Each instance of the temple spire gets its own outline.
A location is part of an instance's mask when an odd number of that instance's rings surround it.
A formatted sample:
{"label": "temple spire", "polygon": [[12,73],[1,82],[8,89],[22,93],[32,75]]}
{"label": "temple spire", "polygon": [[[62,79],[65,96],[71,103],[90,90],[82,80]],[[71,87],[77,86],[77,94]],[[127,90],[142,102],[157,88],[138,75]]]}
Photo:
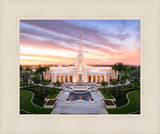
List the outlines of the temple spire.
{"label": "temple spire", "polygon": [[82,51],[82,47],[81,44],[82,46],[81,41],[81,35],[80,33],[80,37],[79,50],[77,58],[78,57],[83,57]]}
{"label": "temple spire", "polygon": [[80,42],[79,47],[79,51],[81,51],[81,33],[80,35]]}

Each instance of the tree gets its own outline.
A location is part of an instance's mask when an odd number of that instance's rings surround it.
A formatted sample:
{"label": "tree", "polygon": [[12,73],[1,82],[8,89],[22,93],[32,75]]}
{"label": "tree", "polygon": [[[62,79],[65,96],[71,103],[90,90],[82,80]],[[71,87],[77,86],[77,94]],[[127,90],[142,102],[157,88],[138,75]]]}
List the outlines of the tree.
{"label": "tree", "polygon": [[23,70],[23,66],[20,65],[20,72]]}
{"label": "tree", "polygon": [[61,86],[62,85],[59,81],[55,81],[57,82],[53,83],[54,86]]}
{"label": "tree", "polygon": [[47,80],[43,80],[42,85],[44,85],[44,86],[49,84],[50,82],[50,80],[48,78]]}
{"label": "tree", "polygon": [[31,72],[32,72],[31,66],[26,66],[25,71],[27,71],[29,74],[30,85],[31,87],[31,78],[30,80],[31,76]]}
{"label": "tree", "polygon": [[125,88],[124,83],[125,85],[127,78],[128,80],[128,75],[125,73],[123,73],[120,79],[120,83],[122,84],[122,90],[124,86]]}
{"label": "tree", "polygon": [[44,66],[44,67],[40,65],[39,65],[36,71],[35,72],[36,75],[41,74],[38,76],[42,77],[40,78],[42,83],[43,80],[43,72],[46,72],[47,69],[49,69],[49,66]]}
{"label": "tree", "polygon": [[101,82],[101,85],[104,86],[108,85],[108,82],[103,82],[105,81]]}
{"label": "tree", "polygon": [[32,71],[31,66],[27,66],[25,69],[25,71],[30,72]]}
{"label": "tree", "polygon": [[[117,63],[113,65],[113,69],[115,69],[115,73],[116,73],[117,70],[120,74],[120,78],[123,71],[124,73],[126,70],[125,64],[124,66],[123,63]],[[115,74],[115,75],[116,75],[117,74]]]}
{"label": "tree", "polygon": [[33,78],[32,76],[32,80],[35,84],[39,84],[40,82],[40,78],[38,76],[34,76]]}
{"label": "tree", "polygon": [[115,70],[115,80],[116,78],[116,72],[118,71],[118,67],[117,64],[114,64],[112,68]]}
{"label": "tree", "polygon": [[23,71],[21,72],[20,73],[20,78],[24,79],[23,80],[23,85],[28,85],[28,81],[30,76],[28,72],[27,71]]}
{"label": "tree", "polygon": [[137,70],[133,70],[130,75],[130,79],[134,81],[135,83],[135,89],[136,87],[136,81],[137,83],[140,77],[140,70],[138,68]]}
{"label": "tree", "polygon": [[43,90],[42,88],[44,94],[45,90],[44,92],[45,88],[45,86],[49,84],[50,80],[46,79],[48,80],[43,80],[42,84],[43,86]]}
{"label": "tree", "polygon": [[117,79],[113,79],[115,80],[112,80],[111,84],[114,85],[115,91],[116,89],[116,98],[118,95],[118,90],[117,85],[119,82],[119,80]]}
{"label": "tree", "polygon": [[44,72],[46,77],[46,71],[49,70],[50,66],[48,65],[44,65]]}

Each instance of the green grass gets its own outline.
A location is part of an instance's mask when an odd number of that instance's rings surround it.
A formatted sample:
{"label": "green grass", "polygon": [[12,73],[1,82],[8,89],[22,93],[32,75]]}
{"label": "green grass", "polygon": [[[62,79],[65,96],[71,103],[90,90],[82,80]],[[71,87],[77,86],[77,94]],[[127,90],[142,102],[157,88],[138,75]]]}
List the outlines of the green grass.
{"label": "green grass", "polygon": [[101,91],[101,92],[106,99],[110,99],[115,98],[116,100],[115,105],[116,103],[117,107],[125,105],[128,101],[127,102],[126,94],[129,92],[136,90],[140,90],[140,87],[136,87],[135,89],[135,87],[130,85],[131,86],[126,86],[124,89],[124,86],[122,91],[122,86],[118,86],[117,89],[118,95],[117,95],[115,87],[101,88],[97,89],[100,91]]}
{"label": "green grass", "polygon": [[136,111],[140,110],[140,90],[135,90],[137,91],[134,91],[128,95],[130,102],[127,106],[120,108],[114,109],[110,109],[106,110],[110,113],[108,114],[126,114]]}
{"label": "green grass", "polygon": [[[140,90],[140,88],[136,88],[132,87],[133,88],[127,88],[127,90],[123,92],[124,96],[123,94],[123,97],[116,97],[116,102],[115,103],[117,106],[118,107],[125,105],[128,101],[126,97],[127,93],[132,92],[130,91]],[[123,93],[121,93],[121,94],[122,94]]]}
{"label": "green grass", "polygon": [[21,88],[21,89],[33,92],[34,94],[33,103],[34,103],[39,106],[43,106],[45,102],[45,98],[55,98],[62,89],[50,87],[35,86],[31,86],[33,87],[27,87]]}
{"label": "green grass", "polygon": [[27,111],[33,114],[50,114],[52,110],[53,109],[47,108],[43,108],[37,107],[31,103],[31,99],[33,95],[33,94],[29,92],[24,90],[20,90],[20,109]]}
{"label": "green grass", "polygon": [[102,93],[105,99],[113,99],[114,97],[110,92],[109,94],[109,90],[106,88],[99,88],[98,90]]}
{"label": "green grass", "polygon": [[[20,81],[20,86],[26,86],[26,83],[23,83],[23,81]],[[28,86],[31,85],[33,85],[33,83],[28,82]]]}
{"label": "green grass", "polygon": [[[133,82],[132,82],[127,85],[135,86],[135,83]],[[136,82],[136,86],[140,86],[140,82]]]}
{"label": "green grass", "polygon": [[54,88],[54,89],[50,91],[50,93],[45,97],[48,98],[54,99],[59,93],[62,89]]}

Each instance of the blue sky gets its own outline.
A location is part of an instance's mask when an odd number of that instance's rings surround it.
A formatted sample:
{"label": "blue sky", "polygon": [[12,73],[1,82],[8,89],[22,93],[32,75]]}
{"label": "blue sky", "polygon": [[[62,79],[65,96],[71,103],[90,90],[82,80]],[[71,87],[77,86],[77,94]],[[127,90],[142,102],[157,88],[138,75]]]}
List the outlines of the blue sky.
{"label": "blue sky", "polygon": [[125,64],[140,64],[140,20],[20,20],[20,58],[21,64],[73,64],[77,55],[78,50],[79,46],[79,35],[82,34],[82,47],[85,59],[87,64],[113,64],[118,62],[122,62]]}

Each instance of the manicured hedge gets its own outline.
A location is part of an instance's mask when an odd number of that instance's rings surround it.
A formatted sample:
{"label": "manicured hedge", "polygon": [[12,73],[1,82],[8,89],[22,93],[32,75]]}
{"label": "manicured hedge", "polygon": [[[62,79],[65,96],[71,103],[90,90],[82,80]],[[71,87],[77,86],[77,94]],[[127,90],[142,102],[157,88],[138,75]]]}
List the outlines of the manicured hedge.
{"label": "manicured hedge", "polygon": [[[140,90],[137,90],[132,92],[128,95],[130,102],[127,106],[121,108],[113,109],[108,109],[107,111],[111,114],[126,114],[137,111],[140,111]],[[138,115],[140,112],[137,112]]]}
{"label": "manicured hedge", "polygon": [[122,96],[118,95],[120,96],[116,97],[116,102],[115,103],[117,106],[118,107],[125,105],[128,101],[126,97],[127,93],[133,91],[138,90],[141,88],[137,88],[131,87],[133,88],[127,88],[126,91],[120,91],[120,94],[124,94]]}
{"label": "manicured hedge", "polygon": [[[126,88],[122,90],[122,86],[117,87],[115,88],[116,87],[102,88],[97,89],[100,91],[101,91],[101,92],[106,99],[109,99],[116,98],[116,102],[114,103],[118,106],[117,107],[124,105],[128,102],[126,96],[127,93],[131,91],[138,90],[141,88],[137,87],[135,88],[134,86],[130,88],[124,87]],[[118,94],[117,96],[116,91],[117,89]]]}
{"label": "manicured hedge", "polygon": [[113,99],[114,97],[109,91],[109,89],[105,88],[99,88],[98,90],[103,94],[104,98],[109,99]]}
{"label": "manicured hedge", "polygon": [[57,99],[53,100],[49,100],[46,105],[51,105],[55,104],[55,103]]}
{"label": "manicured hedge", "polygon": [[[32,93],[25,90],[20,90],[20,109],[24,110],[25,111],[29,112],[33,114],[50,114],[52,110],[53,109],[47,108],[41,108],[36,106],[31,103],[31,101],[33,94]],[[23,114],[25,114],[24,111]]]}
{"label": "manicured hedge", "polygon": [[54,90],[50,90],[49,93],[46,97],[47,98],[55,98],[62,89],[54,88],[52,89]]}
{"label": "manicured hedge", "polygon": [[35,86],[31,87],[29,87],[21,88],[21,89],[29,91],[32,91],[34,94],[33,103],[34,103],[39,106],[42,106],[42,108],[45,102],[45,98],[48,96],[53,97],[51,98],[55,98],[57,95],[62,89],[55,88],[49,87]]}

